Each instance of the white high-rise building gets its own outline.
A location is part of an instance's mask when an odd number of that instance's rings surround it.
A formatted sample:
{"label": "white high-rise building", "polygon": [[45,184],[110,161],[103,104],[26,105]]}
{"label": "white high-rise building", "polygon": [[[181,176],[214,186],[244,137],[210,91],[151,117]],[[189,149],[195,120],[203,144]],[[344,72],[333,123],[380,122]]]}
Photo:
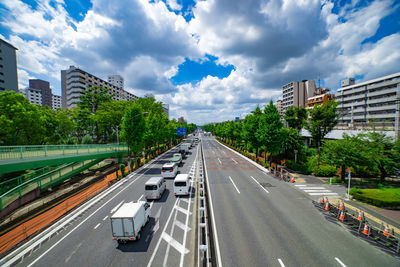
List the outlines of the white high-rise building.
{"label": "white high-rise building", "polygon": [[109,82],[103,80],[93,75],[74,66],[70,66],[70,68],[66,70],[61,71],[62,102],[63,108],[69,108],[76,107],[79,101],[81,95],[82,96],[89,87],[100,86],[109,89],[109,94],[114,96],[111,98],[114,100],[126,100],[131,101],[137,99],[138,97]]}
{"label": "white high-rise building", "polygon": [[62,108],[62,103],[61,96],[55,95],[53,93],[52,98],[52,108],[55,110],[59,108]]}
{"label": "white high-rise building", "polygon": [[118,75],[109,75],[108,78],[108,82],[113,85],[114,85],[119,88],[122,89],[124,89],[124,78],[122,76]]}
{"label": "white high-rise building", "polygon": [[25,89],[20,90],[22,91],[24,95],[28,100],[31,104],[34,104],[42,106],[42,94],[40,89],[29,88],[29,87]]}

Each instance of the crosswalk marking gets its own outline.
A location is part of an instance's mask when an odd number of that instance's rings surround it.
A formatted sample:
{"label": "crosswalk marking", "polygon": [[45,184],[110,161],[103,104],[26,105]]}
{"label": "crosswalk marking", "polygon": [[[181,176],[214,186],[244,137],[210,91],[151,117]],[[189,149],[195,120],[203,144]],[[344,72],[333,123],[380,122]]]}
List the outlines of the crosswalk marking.
{"label": "crosswalk marking", "polygon": [[333,192],[325,187],[321,186],[307,185],[307,184],[305,185],[295,185],[296,187],[311,196],[337,196],[338,194],[334,192]]}
{"label": "crosswalk marking", "polygon": [[179,252],[182,254],[186,254],[190,251],[187,248],[183,247],[182,243],[181,245],[180,243],[165,232],[162,233],[162,238]]}

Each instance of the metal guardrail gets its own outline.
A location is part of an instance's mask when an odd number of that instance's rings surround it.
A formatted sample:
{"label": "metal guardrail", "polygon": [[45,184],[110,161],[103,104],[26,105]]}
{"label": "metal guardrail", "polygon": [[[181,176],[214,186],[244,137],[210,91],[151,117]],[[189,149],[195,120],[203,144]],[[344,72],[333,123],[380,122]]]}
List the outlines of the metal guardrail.
{"label": "metal guardrail", "polygon": [[197,266],[209,267],[210,265],[211,257],[209,239],[209,235],[208,228],[209,230],[208,219],[209,219],[208,212],[207,201],[206,197],[205,180],[203,166],[203,161],[202,156],[199,157],[198,172],[198,195],[197,193],[198,201],[198,230],[199,228],[198,235],[198,259]]}
{"label": "metal guardrail", "polygon": [[90,144],[86,145],[55,145],[33,146],[0,146],[0,160],[15,160],[28,159],[36,157],[47,157],[65,155],[73,155],[95,153],[111,151],[123,151],[127,150],[127,146],[124,144],[106,144],[102,145],[94,144]]}
{"label": "metal guardrail", "polygon": [[87,165],[91,165],[95,161],[99,160],[88,160],[82,162],[74,163],[70,163],[33,178],[18,185],[12,188],[6,192],[0,195],[0,210],[2,210],[14,201],[20,198],[24,195],[38,188],[43,189],[50,187],[57,183],[67,174],[79,168],[81,168]]}

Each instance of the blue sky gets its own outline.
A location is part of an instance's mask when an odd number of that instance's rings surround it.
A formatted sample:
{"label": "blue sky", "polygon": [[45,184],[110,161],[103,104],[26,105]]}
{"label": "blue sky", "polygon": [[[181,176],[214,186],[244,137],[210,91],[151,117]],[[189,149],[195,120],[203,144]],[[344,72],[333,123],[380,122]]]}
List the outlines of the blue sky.
{"label": "blue sky", "polygon": [[172,118],[181,116],[200,124],[212,121],[222,121],[246,114],[258,104],[262,105],[281,96],[281,86],[293,80],[314,79],[334,91],[340,86],[340,80],[349,77],[364,81],[400,71],[400,3],[395,0],[362,1],[358,0],[334,1],[305,0],[300,1],[262,0],[220,0],[216,1],[152,0],[121,0],[117,1],[97,0],[40,1],[26,0],[0,0],[0,36],[18,48],[18,71],[20,88],[25,88],[30,78],[49,80],[55,94],[61,94],[60,71],[74,65],[105,79],[108,74],[121,74],[125,79],[126,89],[139,96],[151,92],[159,100],[170,104]]}

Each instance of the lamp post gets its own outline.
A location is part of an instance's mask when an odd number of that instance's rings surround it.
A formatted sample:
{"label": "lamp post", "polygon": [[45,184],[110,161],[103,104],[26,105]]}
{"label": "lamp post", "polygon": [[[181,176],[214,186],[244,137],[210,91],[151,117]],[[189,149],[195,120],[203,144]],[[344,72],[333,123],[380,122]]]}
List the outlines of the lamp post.
{"label": "lamp post", "polygon": [[[128,148],[128,171],[131,172],[130,159],[130,147],[129,142],[127,142]],[[142,116],[144,116],[148,114],[148,112],[143,112],[145,113],[138,114],[132,117],[132,119],[138,116],[144,115]],[[129,138],[129,134],[128,132],[128,136]]]}

